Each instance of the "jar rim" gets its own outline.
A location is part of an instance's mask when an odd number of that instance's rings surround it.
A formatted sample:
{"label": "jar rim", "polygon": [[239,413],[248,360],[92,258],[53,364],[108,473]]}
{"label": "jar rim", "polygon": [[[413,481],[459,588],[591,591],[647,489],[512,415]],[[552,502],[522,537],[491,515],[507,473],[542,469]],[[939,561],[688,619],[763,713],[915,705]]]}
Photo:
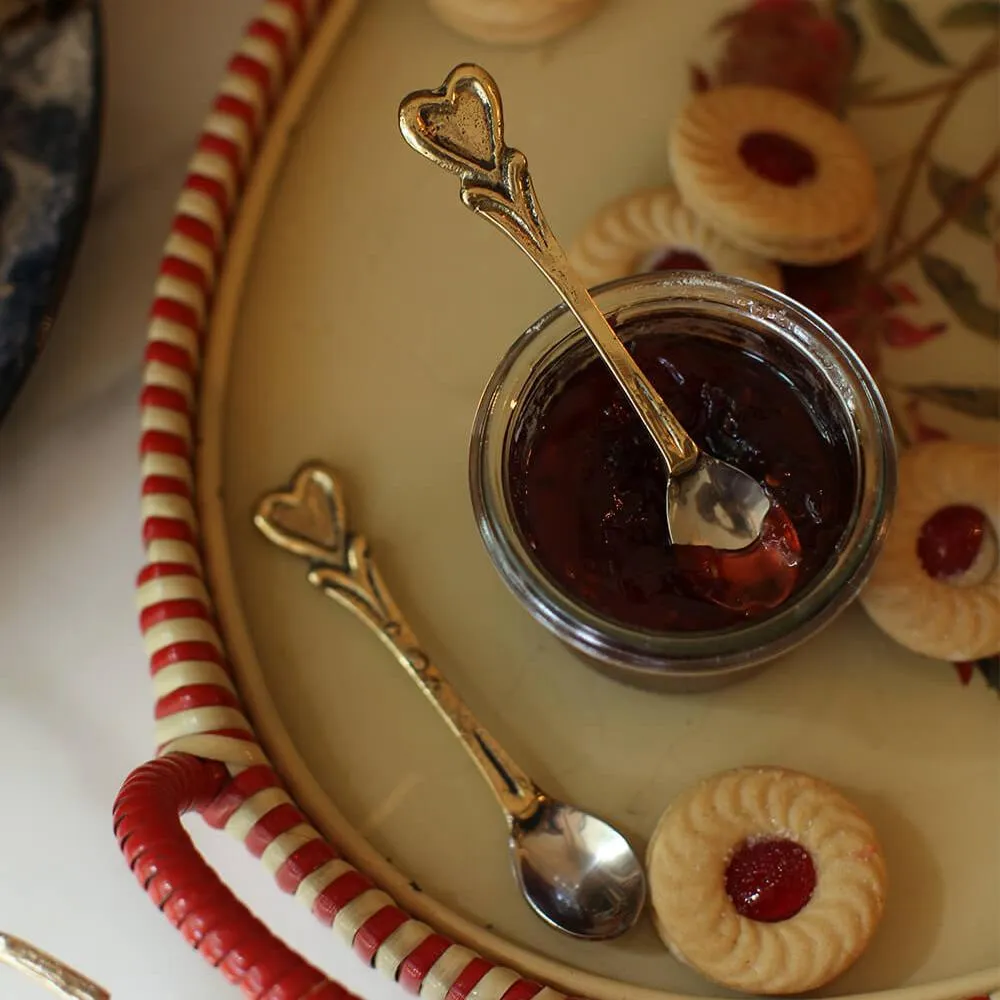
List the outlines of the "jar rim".
{"label": "jar rim", "polygon": [[506,472],[518,410],[540,375],[555,371],[567,351],[586,337],[565,304],[556,305],[527,328],[504,354],[484,390],[475,417],[469,455],[470,492],[477,524],[488,552],[502,578],[532,615],[569,645],[600,661],[642,672],[704,675],[772,658],[802,642],[839,613],[856,594],[867,577],[884,536],[895,493],[895,449],[888,410],[875,381],[851,347],[820,317],[781,293],[749,281],[702,271],[656,272],[620,279],[591,290],[600,308],[619,323],[636,316],[677,312],[700,312],[794,348],[805,366],[826,379],[843,406],[843,421],[856,461],[858,479],[854,512],[831,562],[814,579],[771,616],[722,629],[691,632],[658,632],[635,627],[599,614],[554,582],[524,542],[514,514]]}

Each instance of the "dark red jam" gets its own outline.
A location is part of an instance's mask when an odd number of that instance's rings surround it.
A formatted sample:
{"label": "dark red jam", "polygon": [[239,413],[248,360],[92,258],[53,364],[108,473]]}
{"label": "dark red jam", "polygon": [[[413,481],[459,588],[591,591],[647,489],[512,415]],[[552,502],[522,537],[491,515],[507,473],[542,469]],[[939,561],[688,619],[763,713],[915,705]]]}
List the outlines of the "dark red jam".
{"label": "dark red jam", "polygon": [[924,569],[933,579],[946,579],[959,576],[971,568],[982,547],[987,526],[985,515],[977,508],[967,505],[951,505],[938,511],[923,524],[917,543],[918,555]]}
{"label": "dark red jam", "polygon": [[674,551],[680,571],[685,574],[690,592],[723,607],[752,616],[778,607],[794,592],[802,559],[801,544],[791,519],[780,505],[774,504],[764,519],[760,537],[756,543],[741,551],[721,551],[705,546],[675,546]]}
{"label": "dark red jam", "polygon": [[666,248],[650,265],[649,270],[655,271],[675,269],[698,270],[710,270],[707,262],[698,254],[690,250],[675,248]]}
{"label": "dark red jam", "polygon": [[853,512],[856,479],[850,448],[825,389],[798,370],[781,372],[758,356],[706,336],[668,332],[711,326],[699,320],[675,317],[629,322],[619,331],[639,364],[701,448],[748,473],[768,488],[773,504],[761,541],[737,553],[669,543],[665,504],[666,475],[659,454],[613,378],[598,359],[582,360],[565,381],[538,386],[525,408],[512,447],[509,472],[515,517],[523,537],[552,581],[603,617],[657,632],[712,630],[767,616],[817,575],[833,553]]}
{"label": "dark red jam", "polygon": [[809,901],[816,886],[816,871],[810,854],[796,842],[785,839],[758,839],[745,842],[733,854],[725,871],[725,890],[738,913],[747,918],[762,922],[779,922],[794,917]]}
{"label": "dark red jam", "polygon": [[765,179],[782,186],[796,186],[813,177],[816,172],[816,160],[809,149],[789,137],[774,132],[752,132],[744,136],[739,145],[739,156],[751,170]]}

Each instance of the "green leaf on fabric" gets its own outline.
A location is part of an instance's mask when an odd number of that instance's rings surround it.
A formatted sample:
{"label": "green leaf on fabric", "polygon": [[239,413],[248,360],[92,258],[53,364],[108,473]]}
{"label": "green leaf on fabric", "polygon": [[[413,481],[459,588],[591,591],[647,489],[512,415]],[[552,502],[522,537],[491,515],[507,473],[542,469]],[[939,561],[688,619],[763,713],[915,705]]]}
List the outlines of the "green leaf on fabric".
{"label": "green leaf on fabric", "polygon": [[[943,210],[949,212],[957,201],[964,200],[970,189],[975,183],[973,179],[941,164],[931,161],[928,168],[929,185],[932,193]],[[962,210],[954,216],[955,220],[966,229],[979,235],[990,237],[995,223],[995,211],[991,200],[986,190],[978,190],[969,199]]]}
{"label": "green leaf on fabric", "polygon": [[932,37],[903,0],[870,0],[872,12],[875,20],[884,36],[914,57],[928,64],[941,66],[948,65],[949,61]]}
{"label": "green leaf on fabric", "polygon": [[994,340],[1000,339],[1000,311],[983,301],[976,286],[960,266],[944,258],[925,253],[920,255],[919,262],[924,275],[950,307],[960,321],[970,330]]}
{"label": "green leaf on fabric", "polygon": [[856,67],[862,55],[864,48],[864,35],[857,19],[846,3],[841,1],[834,5],[834,16],[844,31],[849,42],[851,53],[851,66]]}
{"label": "green leaf on fabric", "polygon": [[940,26],[948,28],[991,27],[995,29],[1000,29],[1000,0],[962,0],[944,12],[939,21]]}
{"label": "green leaf on fabric", "polygon": [[935,385],[924,385],[920,386],[907,386],[905,391],[910,395],[926,401],[969,416],[984,419],[1000,419],[1000,389],[986,386],[978,387]]}

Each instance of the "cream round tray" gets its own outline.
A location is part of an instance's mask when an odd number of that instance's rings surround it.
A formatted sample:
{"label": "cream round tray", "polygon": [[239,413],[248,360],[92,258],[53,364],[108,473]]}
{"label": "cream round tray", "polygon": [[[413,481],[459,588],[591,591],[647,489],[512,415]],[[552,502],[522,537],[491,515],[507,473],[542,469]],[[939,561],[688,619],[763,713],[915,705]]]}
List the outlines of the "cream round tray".
{"label": "cream round tray", "polygon": [[[855,606],[819,637],[748,682],[705,696],[669,696],[630,689],[591,671],[530,619],[492,570],[472,517],[467,486],[468,437],[479,394],[498,359],[517,334],[554,303],[550,289],[498,236],[462,210],[454,184],[411,153],[397,133],[396,105],[411,89],[436,86],[457,62],[480,62],[503,88],[509,142],[526,152],[551,224],[566,241],[610,198],[667,180],[665,131],[689,92],[688,64],[710,59],[726,4],[612,0],[582,27],[539,48],[495,49],[459,38],[413,0],[338,0],[324,14],[256,154],[210,305],[169,276],[188,313],[155,313],[153,338],[204,356],[197,401],[196,510],[208,589],[239,697],[180,701],[158,719],[160,748],[224,761],[234,775],[265,762],[254,736],[310,823],[280,824],[284,792],[246,780],[236,806],[214,818],[259,852],[282,886],[312,907],[344,861],[295,867],[321,835],[419,923],[389,921],[381,938],[359,945],[357,933],[389,900],[359,882],[360,904],[333,925],[390,976],[434,931],[450,937],[454,981],[477,954],[559,991],[609,1000],[722,995],[666,953],[648,920],[615,943],[580,943],[549,929],[525,906],[510,872],[503,819],[481,778],[424,698],[365,628],[306,583],[303,564],[266,543],[251,519],[260,496],[284,486],[305,459],[325,460],[342,478],[352,528],[365,534],[396,599],[437,663],[485,723],[546,789],[609,818],[642,848],[665,804],[692,781],[727,767],[763,762],[808,771],[835,783],[864,808],[882,837],[892,879],[886,918],[869,950],[826,995],[951,1000],[1000,989],[1000,702],[988,682],[993,664],[954,666],[909,654],[882,635]],[[883,382],[906,436],[996,437],[997,345],[976,307],[995,313],[994,244],[976,229],[973,201],[994,233],[996,76],[981,69],[991,26],[949,28],[943,2],[848,4],[865,39],[851,117],[878,165],[893,238],[871,258],[886,300],[875,304]],[[193,562],[185,536],[148,529],[151,564]],[[157,683],[161,700],[181,683],[223,687],[210,662]],[[228,129],[211,125],[251,162],[252,124]],[[494,970],[475,996],[500,998],[517,976]],[[200,166],[227,183],[217,144],[202,142]],[[164,373],[164,356],[155,356],[149,385],[189,385]],[[183,336],[185,314],[207,328],[204,344]],[[146,430],[184,434],[155,415],[147,399]],[[162,669],[166,639],[150,627],[146,641]],[[178,517],[163,498],[147,506],[147,519]],[[217,642],[207,619],[181,638]],[[222,92],[247,98],[236,64]],[[287,30],[284,72],[294,63],[297,31]],[[271,0],[269,23],[291,24],[273,12],[304,6]],[[261,60],[264,31],[240,51]],[[174,255],[193,233],[174,229]]]}

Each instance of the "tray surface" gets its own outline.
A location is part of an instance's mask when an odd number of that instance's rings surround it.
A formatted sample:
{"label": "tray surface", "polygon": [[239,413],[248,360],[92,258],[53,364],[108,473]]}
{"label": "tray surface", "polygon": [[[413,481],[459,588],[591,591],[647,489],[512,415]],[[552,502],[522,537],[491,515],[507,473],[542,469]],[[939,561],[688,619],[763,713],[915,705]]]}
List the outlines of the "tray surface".
{"label": "tray surface", "polygon": [[[892,884],[886,919],[868,953],[826,992],[843,995],[946,980],[1000,967],[1000,739],[997,699],[979,670],[963,685],[951,666],[908,654],[884,637],[856,606],[818,638],[747,683],[707,696],[670,697],[630,690],[587,669],[528,617],[496,576],[481,545],[469,506],[465,463],[472,414],[489,373],[510,341],[554,300],[546,284],[505,242],[462,209],[454,182],[415,157],[398,136],[394,111],[404,92],[437,83],[458,61],[479,61],[492,72],[503,90],[510,143],[526,151],[550,223],[567,241],[602,203],[629,190],[667,180],[665,130],[688,93],[687,61],[703,50],[724,4],[673,5],[617,0],[581,29],[548,46],[524,51],[487,49],[448,33],[418,3],[368,0],[331,54],[298,123],[260,219],[237,239],[252,249],[242,287],[221,297],[208,347],[199,478],[209,574],[242,689],[261,740],[307,812],[353,861],[386,882],[408,910],[491,955],[567,990],[632,997],[622,984],[703,996],[717,991],[668,956],[647,922],[619,942],[596,945],[569,940],[546,927],[524,906],[508,869],[504,824],[488,789],[422,696],[365,629],[307,585],[302,565],[270,547],[251,526],[253,506],[307,458],[326,459],[342,473],[352,526],[369,537],[383,575],[423,643],[486,724],[545,788],[609,817],[642,846],[670,797],[704,774],[747,763],[774,763],[812,772],[840,786],[865,809],[883,838]],[[891,277],[918,290],[884,351],[885,382],[913,437],[939,430],[990,440],[996,342],[958,322],[915,258]],[[928,114],[907,104],[899,111],[860,107],[852,116],[882,172],[887,201],[898,189]],[[878,33],[859,3],[859,19],[871,43],[858,74],[877,64],[887,93],[922,85],[954,70],[928,65]],[[997,138],[954,122],[944,125],[934,147],[957,170],[973,174]],[[958,225],[933,246],[987,288],[994,265],[990,244]],[[970,83],[967,113],[996,122],[995,78]],[[906,239],[935,217],[933,194],[921,187],[905,220]],[[960,66],[983,43],[982,31],[947,35],[948,59]],[[947,6],[929,1],[914,7],[933,26]]]}

